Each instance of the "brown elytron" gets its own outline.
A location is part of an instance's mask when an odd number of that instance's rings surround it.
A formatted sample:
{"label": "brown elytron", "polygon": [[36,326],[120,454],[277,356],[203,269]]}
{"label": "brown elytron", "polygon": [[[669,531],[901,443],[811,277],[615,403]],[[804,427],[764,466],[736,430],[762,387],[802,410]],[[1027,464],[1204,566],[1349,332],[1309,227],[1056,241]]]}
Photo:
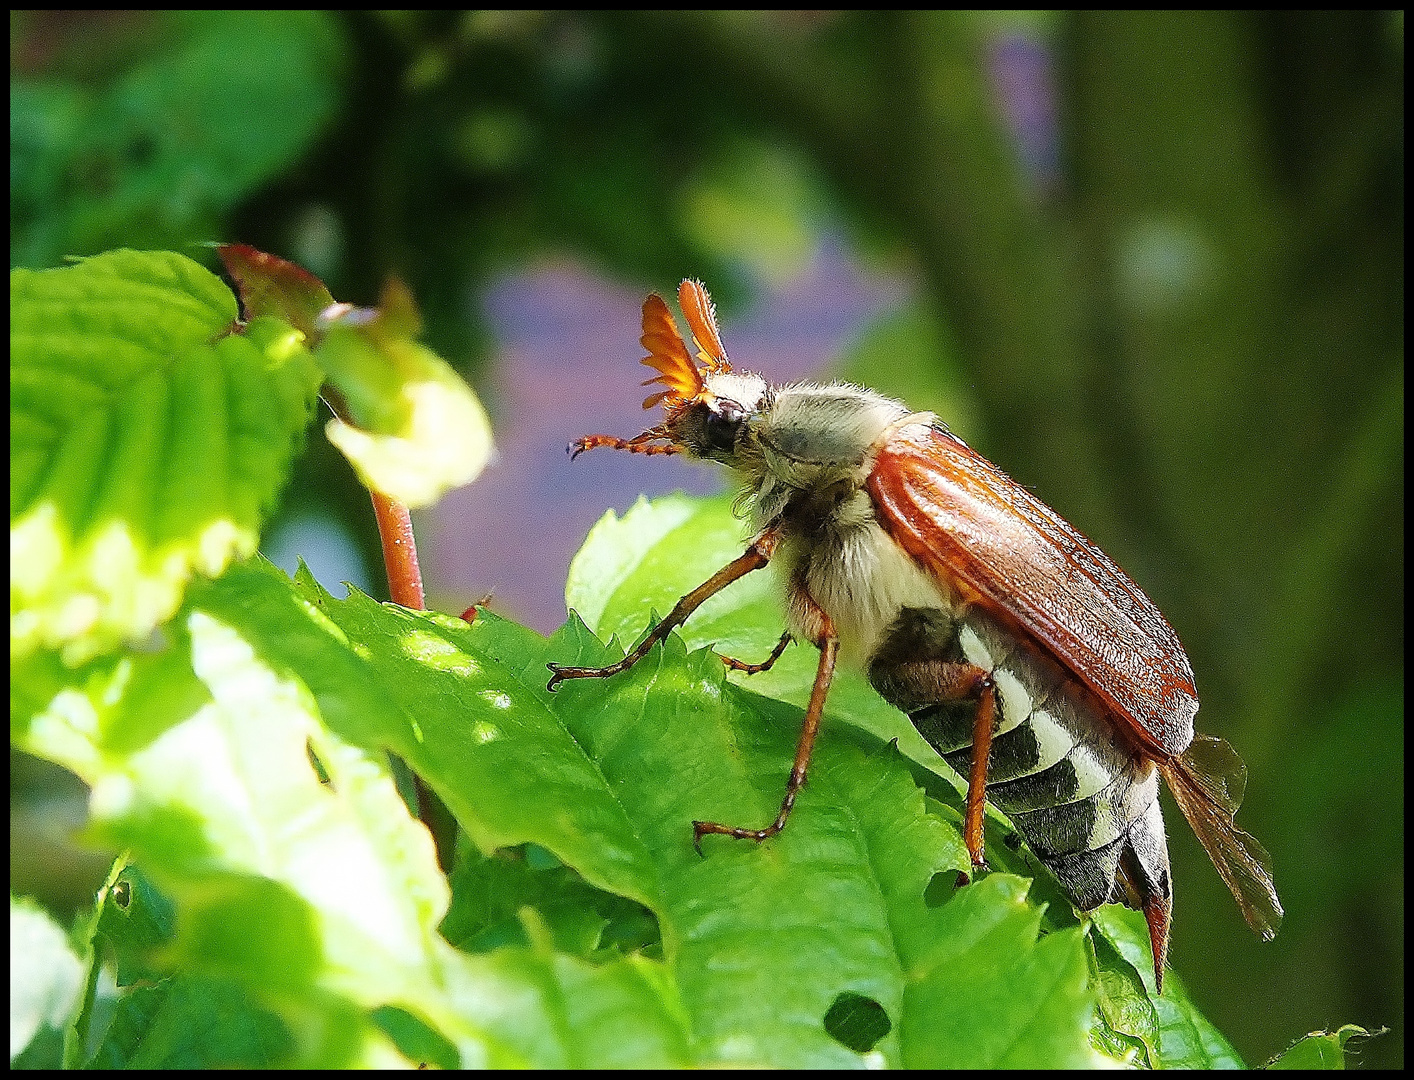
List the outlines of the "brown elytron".
{"label": "brown elytron", "polygon": [[1108,557],[1055,512],[945,430],[916,427],[893,437],[878,453],[867,486],[886,530],[912,557],[1017,633],[1035,640],[1132,725],[1146,747],[1166,755],[1179,755],[1191,740],[1198,702],[1189,661],[1174,631],[1148,597]]}
{"label": "brown elytron", "polygon": [[1254,930],[1270,938],[1282,917],[1265,850],[1233,824],[1246,770],[1227,744],[1192,730],[1198,703],[1191,667],[1176,634],[1146,595],[1108,557],[1044,504],[947,431],[931,414],[911,414],[900,403],[845,384],[769,386],[758,374],[734,371],[725,355],[710,298],[698,282],[684,282],[678,295],[703,367],[695,365],[664,301],[651,295],[643,307],[643,344],[661,389],[644,403],[665,406],[665,422],[631,439],[591,434],[570,447],[574,454],[603,445],[640,453],[683,453],[727,464],[742,482],[757,534],[745,553],[692,592],[622,662],[600,669],[552,667],[551,689],[565,678],[607,677],[631,667],[713,593],[773,560],[783,566],[790,628],[765,663],[723,662],[748,673],[769,668],[794,635],[819,647],[820,659],[784,798],[775,821],[759,829],[694,821],[694,844],[711,833],[762,840],[783,829],[802,784],[838,658],[863,663],[871,682],[969,782],[963,834],[974,866],[984,867],[984,801],[1001,808],[1081,910],[1119,901],[1143,910],[1150,929],[1157,983],[1161,985],[1172,906],[1172,884],[1158,788],[1162,776]]}

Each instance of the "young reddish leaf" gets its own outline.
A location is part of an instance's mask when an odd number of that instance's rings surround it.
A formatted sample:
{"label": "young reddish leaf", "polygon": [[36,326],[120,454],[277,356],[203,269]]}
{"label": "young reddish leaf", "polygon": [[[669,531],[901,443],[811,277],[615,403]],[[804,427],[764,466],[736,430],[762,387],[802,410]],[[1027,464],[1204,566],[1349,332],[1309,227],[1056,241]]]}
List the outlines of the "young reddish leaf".
{"label": "young reddish leaf", "polygon": [[264,315],[279,318],[303,333],[345,406],[327,428],[329,439],[347,456],[367,486],[413,507],[430,504],[448,489],[465,484],[479,474],[493,451],[487,414],[468,386],[440,357],[414,342],[423,325],[409,289],[397,278],[387,281],[376,309],[335,302],[322,281],[299,266],[242,244],[219,245],[216,250],[237,286],[247,321]]}
{"label": "young reddish leaf", "polygon": [[319,315],[334,304],[334,298],[319,278],[293,263],[244,244],[226,244],[216,246],[216,251],[237,287],[247,321],[265,315],[280,318],[302,332],[311,344],[317,339]]}

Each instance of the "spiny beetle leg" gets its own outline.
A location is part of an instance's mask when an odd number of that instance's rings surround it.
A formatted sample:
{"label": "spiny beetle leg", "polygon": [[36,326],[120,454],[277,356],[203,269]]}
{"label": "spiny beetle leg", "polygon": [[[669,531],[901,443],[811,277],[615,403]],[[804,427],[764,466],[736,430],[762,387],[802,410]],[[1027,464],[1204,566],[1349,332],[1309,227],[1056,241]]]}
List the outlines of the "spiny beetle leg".
{"label": "spiny beetle leg", "polygon": [[[742,576],[766,565],[775,546],[778,529],[773,527],[762,532],[741,556],[726,565],[705,582],[680,599],[666,619],[654,626],[640,644],[617,663],[599,668],[575,667],[546,664],[553,674],[546,688],[553,692],[564,679],[581,678],[605,678],[626,670],[647,655],[653,645],[665,639],[672,630],[682,625],[703,602]],[[605,435],[588,438],[610,438]]]}
{"label": "spiny beetle leg", "polygon": [[786,631],[766,660],[758,664],[751,664],[720,654],[719,657],[728,668],[739,671],[749,675],[768,671],[777,661],[794,638],[790,631]]}
{"label": "spiny beetle leg", "polygon": [[834,672],[839,648],[839,641],[832,622],[824,612],[819,611],[825,633],[819,644],[821,655],[810,700],[807,707],[793,765],[777,818],[771,825],[759,830],[728,826],[720,823],[693,821],[694,847],[701,856],[701,837],[707,834],[721,834],[740,839],[764,840],[780,832],[793,809],[799,790],[804,784],[814,742],[819,729],[825,701]]}

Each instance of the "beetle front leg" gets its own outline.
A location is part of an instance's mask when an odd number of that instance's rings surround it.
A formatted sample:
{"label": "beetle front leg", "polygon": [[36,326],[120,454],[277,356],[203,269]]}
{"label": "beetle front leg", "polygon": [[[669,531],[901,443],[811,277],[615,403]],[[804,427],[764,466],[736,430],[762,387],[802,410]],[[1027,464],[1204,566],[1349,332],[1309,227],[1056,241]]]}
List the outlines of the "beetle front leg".
{"label": "beetle front leg", "polygon": [[675,454],[681,451],[665,428],[660,425],[629,439],[601,434],[588,435],[578,439],[567,448],[572,461],[587,450],[604,447],[649,455],[666,454]]}
{"label": "beetle front leg", "polygon": [[760,534],[745,552],[681,599],[664,620],[651,629],[642,642],[617,663],[599,668],[577,667],[547,664],[552,673],[546,689],[553,691],[566,679],[589,678],[607,678],[630,668],[645,656],[655,644],[665,639],[672,630],[684,623],[701,604],[731,583],[751,572],[767,565],[777,543],[778,529],[771,528]]}

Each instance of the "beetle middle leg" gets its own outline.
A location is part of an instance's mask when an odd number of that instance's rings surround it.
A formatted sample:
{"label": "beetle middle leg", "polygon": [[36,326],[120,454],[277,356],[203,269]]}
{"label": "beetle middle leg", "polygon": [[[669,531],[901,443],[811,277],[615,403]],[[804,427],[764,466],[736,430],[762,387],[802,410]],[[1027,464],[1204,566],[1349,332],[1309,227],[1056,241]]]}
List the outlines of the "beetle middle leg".
{"label": "beetle middle leg", "polygon": [[718,654],[723,663],[730,669],[742,672],[749,675],[760,673],[770,670],[783,653],[788,645],[792,642],[793,636],[790,631],[786,631],[765,661],[757,664],[750,664],[722,654]]}

